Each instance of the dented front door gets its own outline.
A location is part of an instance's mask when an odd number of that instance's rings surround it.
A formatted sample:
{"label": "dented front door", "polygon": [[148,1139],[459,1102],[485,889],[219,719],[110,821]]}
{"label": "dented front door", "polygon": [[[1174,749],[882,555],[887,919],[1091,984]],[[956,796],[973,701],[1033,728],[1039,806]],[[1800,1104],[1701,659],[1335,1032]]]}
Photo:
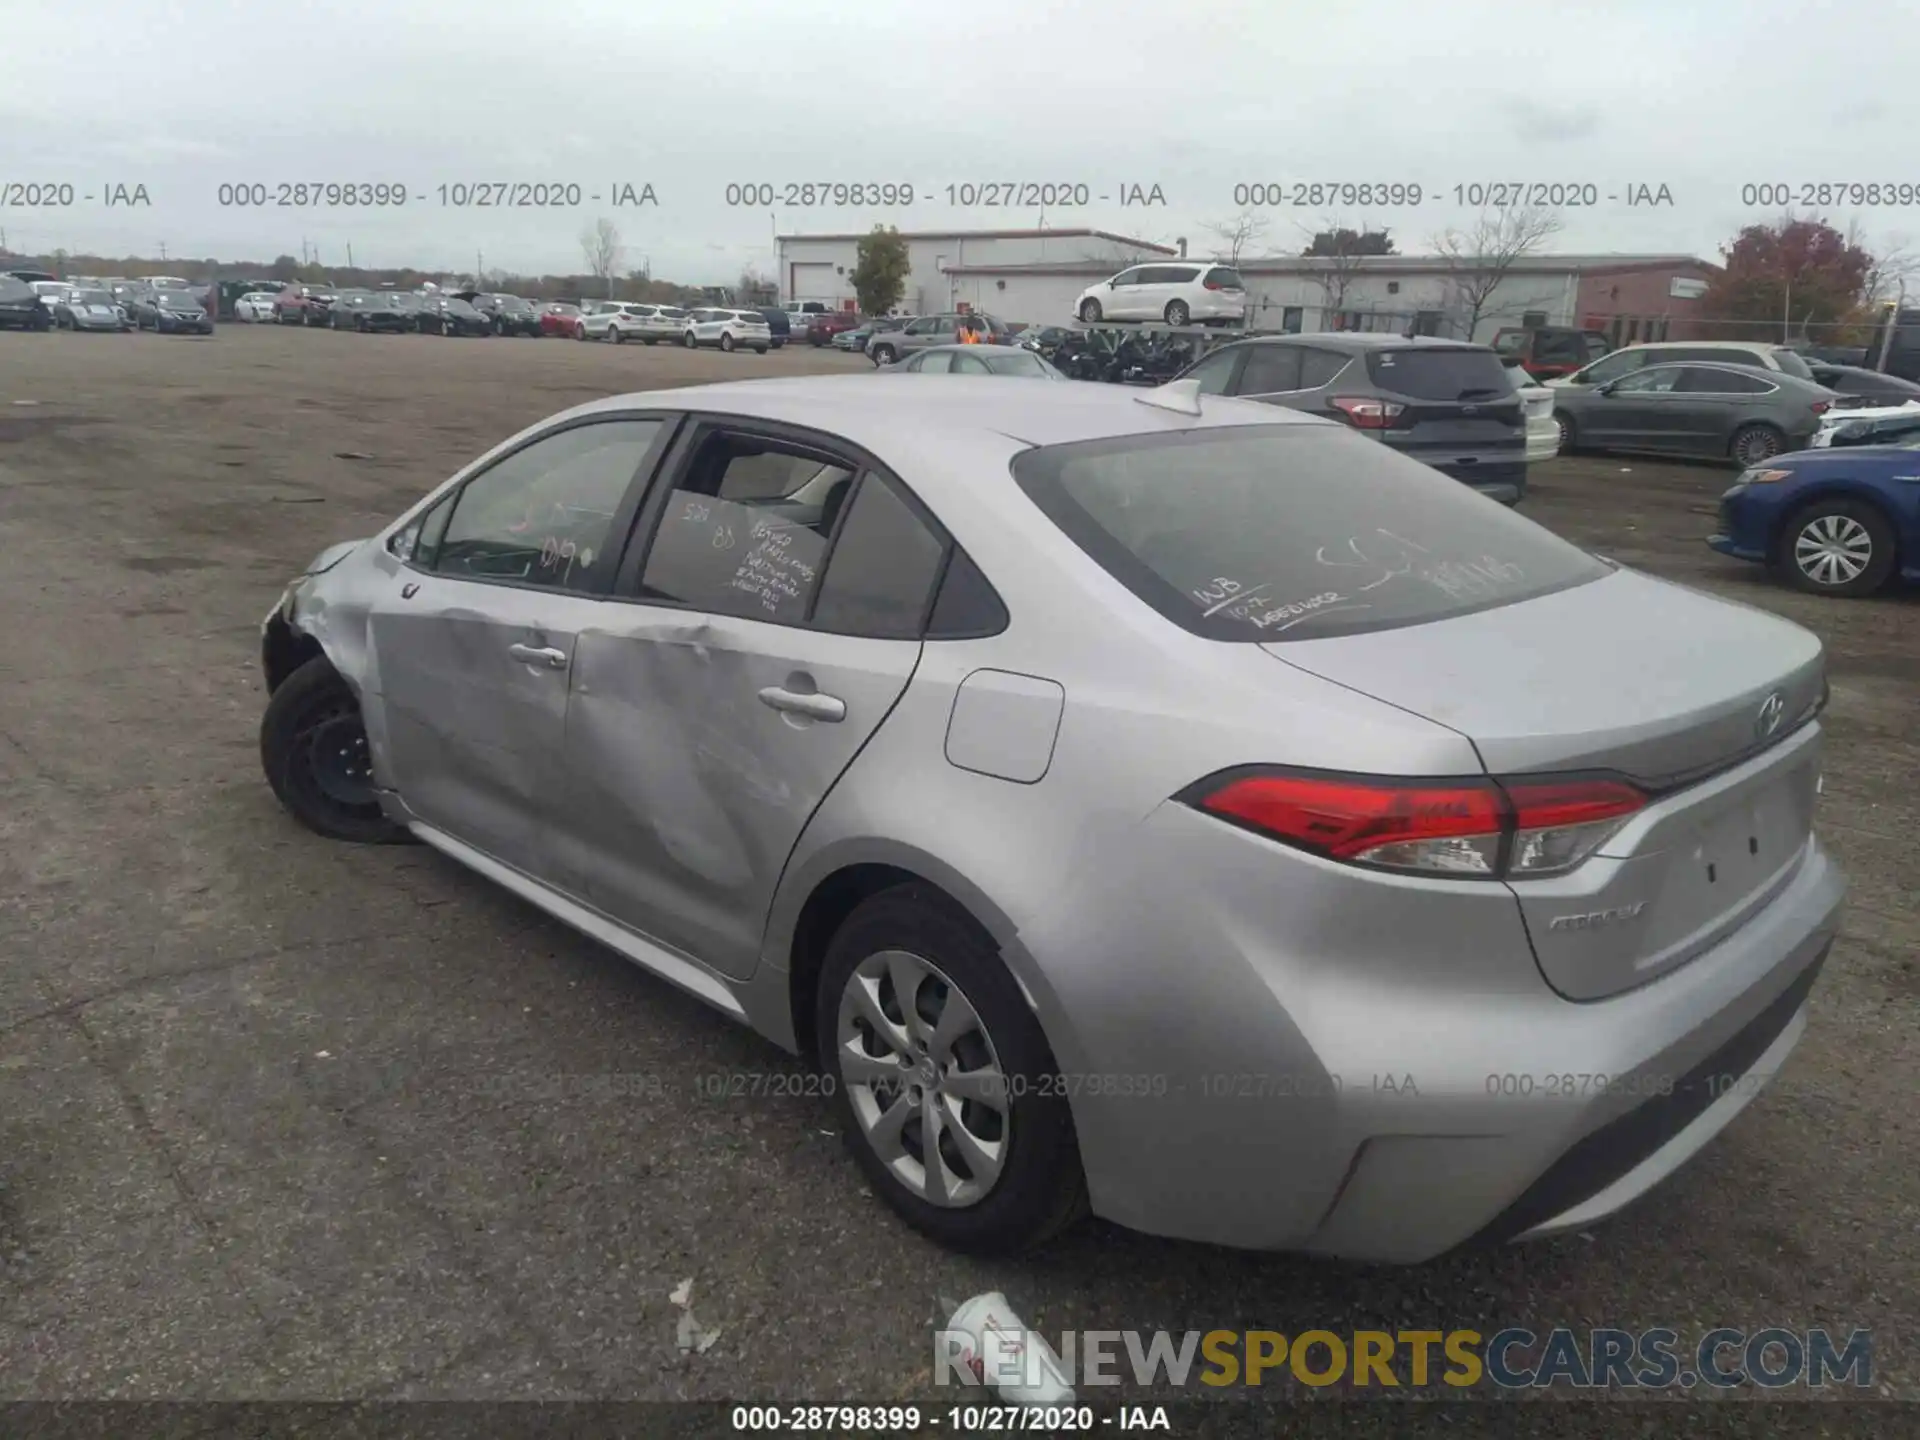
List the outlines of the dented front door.
{"label": "dented front door", "polygon": [[775,886],[798,837],[818,805],[898,699],[917,664],[921,642],[826,634],[797,626],[644,605],[608,606],[608,623],[577,638],[566,719],[568,795],[552,834],[557,864],[589,904],[621,923],[737,978],[752,973]]}

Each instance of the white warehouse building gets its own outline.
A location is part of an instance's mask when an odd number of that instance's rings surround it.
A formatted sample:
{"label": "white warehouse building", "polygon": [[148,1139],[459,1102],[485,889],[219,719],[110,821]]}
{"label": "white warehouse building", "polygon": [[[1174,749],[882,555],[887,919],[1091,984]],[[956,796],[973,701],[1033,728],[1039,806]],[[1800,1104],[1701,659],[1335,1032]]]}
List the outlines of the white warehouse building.
{"label": "white warehouse building", "polygon": [[[1685,254],[1536,254],[1513,260],[1483,300],[1469,338],[1458,269],[1442,256],[1394,255],[1339,260],[1293,256],[1242,258],[1237,267],[1249,294],[1251,327],[1269,331],[1371,330],[1433,334],[1486,342],[1502,326],[1568,325],[1608,330],[1616,345],[1637,339],[1692,338],[1699,300],[1717,267]],[[1082,291],[1137,263],[1183,258],[1184,245],[1168,246],[1092,229],[905,233],[911,268],[898,311],[925,315],[967,308],[1019,324],[1066,324]],[[839,310],[856,305],[850,276],[857,262],[858,233],[779,237],[781,298],[790,303],[817,301]]]}
{"label": "white warehouse building", "polygon": [[[1011,319],[1022,318],[1000,303],[983,303],[960,291],[960,276],[976,266],[1006,267],[1015,272],[1028,267],[1069,266],[1102,279],[1140,260],[1178,256],[1179,249],[1089,228],[952,232],[901,232],[909,254],[909,272],[898,310],[904,313],[929,314],[953,311],[964,301],[973,308]],[[778,236],[781,302],[792,305],[818,301],[835,310],[857,304],[850,277],[857,266],[857,247],[864,233]]]}

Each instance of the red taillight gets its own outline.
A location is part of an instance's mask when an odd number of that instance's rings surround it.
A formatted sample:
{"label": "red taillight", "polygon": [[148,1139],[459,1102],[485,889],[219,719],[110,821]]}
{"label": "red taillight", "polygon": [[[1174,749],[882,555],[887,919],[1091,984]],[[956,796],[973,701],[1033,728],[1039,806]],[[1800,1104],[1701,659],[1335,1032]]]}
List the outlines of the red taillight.
{"label": "red taillight", "polygon": [[1204,283],[1204,289],[1211,291],[1219,291],[1223,289],[1222,285],[1218,282],[1209,280]]}
{"label": "red taillight", "polygon": [[1381,430],[1390,428],[1406,408],[1403,404],[1362,397],[1335,397],[1328,402],[1358,429]]}
{"label": "red taillight", "polygon": [[1410,873],[1467,878],[1527,878],[1564,872],[1577,866],[1647,802],[1644,794],[1626,782],[1608,779],[1412,782],[1259,771],[1204,783],[1183,797],[1207,812],[1327,858]]}
{"label": "red taillight", "polygon": [[1811,407],[1814,414],[1818,415],[1823,413],[1832,408],[1831,402],[1825,401],[1817,401],[1812,403]]}

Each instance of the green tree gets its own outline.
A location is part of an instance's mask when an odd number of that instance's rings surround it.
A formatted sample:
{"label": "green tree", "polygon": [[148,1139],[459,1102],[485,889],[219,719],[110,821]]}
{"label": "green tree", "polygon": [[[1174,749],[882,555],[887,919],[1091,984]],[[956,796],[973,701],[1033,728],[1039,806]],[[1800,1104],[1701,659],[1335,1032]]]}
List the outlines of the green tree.
{"label": "green tree", "polygon": [[291,281],[297,278],[300,266],[298,259],[290,254],[281,254],[273,261],[269,272],[272,278],[284,281]]}
{"label": "green tree", "polygon": [[857,263],[850,277],[862,313],[874,316],[885,315],[901,302],[909,269],[908,245],[896,227],[877,226],[871,233],[857,241]]}
{"label": "green tree", "polygon": [[1788,338],[1797,330],[1846,322],[1857,315],[1875,268],[1875,257],[1840,232],[1820,221],[1786,218],[1774,224],[1746,226],[1724,250],[1725,266],[1709,283],[1700,308],[1706,315],[1740,324],[1716,327],[1715,338]]}

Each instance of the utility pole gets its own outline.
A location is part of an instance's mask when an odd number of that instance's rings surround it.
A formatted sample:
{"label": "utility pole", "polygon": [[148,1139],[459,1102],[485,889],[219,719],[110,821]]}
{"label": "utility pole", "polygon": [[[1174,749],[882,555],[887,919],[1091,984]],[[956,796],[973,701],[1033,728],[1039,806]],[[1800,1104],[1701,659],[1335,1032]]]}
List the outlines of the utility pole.
{"label": "utility pole", "polygon": [[166,243],[162,240],[159,247],[163,263],[168,259]]}
{"label": "utility pole", "polygon": [[346,246],[347,266],[349,269],[353,268],[354,264],[350,241]]}

